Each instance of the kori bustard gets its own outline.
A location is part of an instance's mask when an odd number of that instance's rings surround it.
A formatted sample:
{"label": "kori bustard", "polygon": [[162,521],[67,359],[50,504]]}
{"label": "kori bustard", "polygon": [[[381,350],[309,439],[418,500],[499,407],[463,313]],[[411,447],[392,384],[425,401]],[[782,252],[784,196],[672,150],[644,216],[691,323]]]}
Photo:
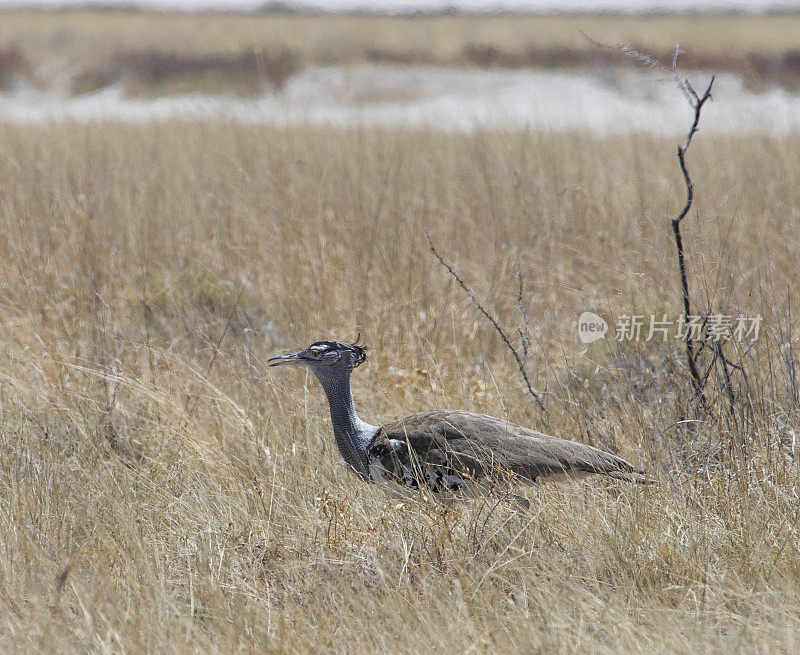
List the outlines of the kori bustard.
{"label": "kori bustard", "polygon": [[373,426],[361,420],[356,413],[350,386],[351,372],[367,358],[362,346],[335,341],[318,341],[304,350],[269,358],[269,366],[300,365],[309,369],[322,385],[329,403],[334,435],[339,452],[350,467],[365,481],[415,490],[426,490],[436,494],[471,495],[514,480],[529,482],[548,477],[598,474],[636,483],[654,483],[653,479],[620,457],[584,444],[547,435],[491,416],[456,410],[432,410],[416,414],[379,426]]}

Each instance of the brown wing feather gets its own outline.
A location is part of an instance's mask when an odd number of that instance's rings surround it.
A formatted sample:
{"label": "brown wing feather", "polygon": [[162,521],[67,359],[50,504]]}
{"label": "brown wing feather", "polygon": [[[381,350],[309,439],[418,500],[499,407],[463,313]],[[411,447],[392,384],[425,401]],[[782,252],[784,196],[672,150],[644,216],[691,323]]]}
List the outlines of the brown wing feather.
{"label": "brown wing feather", "polygon": [[588,445],[547,435],[491,416],[455,410],[433,410],[409,416],[381,426],[372,443],[380,450],[385,450],[393,439],[406,443],[408,453],[405,457],[402,450],[394,452],[407,463],[412,460],[468,474],[474,478],[495,477],[502,471],[510,471],[517,475],[530,480],[552,475],[596,473],[639,483],[650,483],[656,481],[621,458]]}

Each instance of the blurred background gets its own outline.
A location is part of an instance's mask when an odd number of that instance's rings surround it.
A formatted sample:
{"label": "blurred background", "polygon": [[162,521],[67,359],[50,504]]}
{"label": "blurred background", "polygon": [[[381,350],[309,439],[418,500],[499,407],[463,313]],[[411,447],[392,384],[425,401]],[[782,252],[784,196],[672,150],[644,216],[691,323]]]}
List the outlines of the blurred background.
{"label": "blurred background", "polygon": [[560,130],[588,129],[605,134],[631,130],[670,134],[683,129],[689,110],[667,76],[655,74],[640,62],[592,42],[628,45],[670,65],[676,39],[681,43],[680,67],[691,76],[700,70],[717,72],[716,97],[725,100],[709,106],[708,130],[788,132],[800,126],[800,1],[758,2],[754,0],[643,2],[569,0],[441,1],[360,0],[264,2],[257,0],[144,0],[60,2],[56,0],[0,1],[0,120],[20,122],[67,118],[81,121],[104,118],[136,121],[177,117],[225,116],[244,122],[282,124],[301,123],[433,127],[466,131],[482,126]]}

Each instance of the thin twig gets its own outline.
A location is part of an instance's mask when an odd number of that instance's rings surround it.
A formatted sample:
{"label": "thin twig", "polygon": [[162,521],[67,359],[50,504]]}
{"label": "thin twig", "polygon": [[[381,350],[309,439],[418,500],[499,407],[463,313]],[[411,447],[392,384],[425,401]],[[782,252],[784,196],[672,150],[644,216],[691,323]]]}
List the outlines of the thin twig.
{"label": "thin twig", "polygon": [[517,304],[522,320],[522,325],[518,325],[518,331],[522,345],[523,353],[523,364],[527,368],[529,352],[530,336],[530,323],[528,314],[523,301],[524,283],[524,279],[521,270],[518,269],[517,272],[519,284],[519,289],[518,293]]}
{"label": "thin twig", "polygon": [[721,341],[715,342],[716,358],[722,371],[725,392],[729,403],[730,414],[735,424],[739,425],[735,413],[735,396],[733,391],[728,362],[724,355]]}
{"label": "thin twig", "polygon": [[[680,224],[692,206],[694,194],[693,183],[685,162],[685,156],[694,135],[697,131],[703,106],[710,99],[715,76],[712,76],[704,93],[700,96],[687,78],[682,78],[678,70],[678,57],[681,51],[680,45],[676,40],[671,66],[667,66],[646,53],[639,52],[626,43],[613,46],[595,41],[582,32],[583,37],[599,48],[616,50],[638,61],[663,71],[671,75],[676,85],[694,111],[693,121],[684,141],[678,148],[678,157],[681,171],[687,191],[686,201],[679,215],[672,220],[672,229],[676,245],[681,283],[685,325],[688,325],[691,312],[691,305],[685,255],[680,228]],[[700,400],[704,407],[708,406],[703,391],[707,378],[701,375],[698,369],[694,341],[690,331],[687,327],[685,342],[688,369],[695,394]]]}
{"label": "thin twig", "polygon": [[672,66],[668,66],[660,62],[653,57],[647,54],[636,50],[628,44],[619,43],[615,45],[604,44],[593,39],[581,30],[581,35],[593,45],[600,48],[614,50],[621,53],[649,66],[663,71],[672,76],[677,86],[689,103],[693,105],[693,100],[697,100],[697,96],[688,80],[681,78],[677,68],[677,63],[678,57],[681,51],[679,42],[676,41],[672,61]]}
{"label": "thin twig", "polygon": [[472,302],[493,326],[502,340],[513,355],[517,362],[519,370],[525,382],[530,395],[534,398],[542,412],[547,412],[539,393],[534,390],[527,373],[522,357],[516,348],[512,344],[499,324],[496,318],[485,309],[472,291],[453,268],[439,253],[431,240],[430,235],[425,234],[431,251],[438,260],[449,272],[468,296]]}
{"label": "thin twig", "polygon": [[[685,160],[685,154],[691,143],[693,135],[697,132],[702,108],[706,101],[711,98],[711,90],[716,77],[712,76],[705,92],[702,97],[698,97],[687,80],[681,89],[688,89],[691,96],[690,103],[694,110],[694,118],[684,143],[678,149],[678,157],[687,192],[685,205],[677,217],[672,220],[672,227],[678,255],[678,259],[681,282],[685,324],[688,326],[691,306],[684,250],[680,228],[680,223],[688,213],[692,205],[694,194],[693,182],[687,168]],[[705,403],[702,379],[698,370],[691,331],[687,329],[685,340],[688,367],[691,375],[693,387],[697,396]]]}

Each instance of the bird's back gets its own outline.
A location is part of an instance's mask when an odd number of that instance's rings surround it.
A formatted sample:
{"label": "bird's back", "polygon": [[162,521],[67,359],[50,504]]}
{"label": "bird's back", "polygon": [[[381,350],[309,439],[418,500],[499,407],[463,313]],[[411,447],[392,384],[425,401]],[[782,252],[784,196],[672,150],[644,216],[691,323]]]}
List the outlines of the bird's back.
{"label": "bird's back", "polygon": [[517,477],[531,482],[544,477],[600,474],[633,482],[646,483],[655,481],[620,457],[581,443],[551,436],[491,416],[456,410],[432,410],[409,416],[383,425],[378,430],[368,452],[372,477],[378,481],[388,480],[415,487],[423,484],[437,491],[446,489],[457,490],[479,481],[497,481]]}

